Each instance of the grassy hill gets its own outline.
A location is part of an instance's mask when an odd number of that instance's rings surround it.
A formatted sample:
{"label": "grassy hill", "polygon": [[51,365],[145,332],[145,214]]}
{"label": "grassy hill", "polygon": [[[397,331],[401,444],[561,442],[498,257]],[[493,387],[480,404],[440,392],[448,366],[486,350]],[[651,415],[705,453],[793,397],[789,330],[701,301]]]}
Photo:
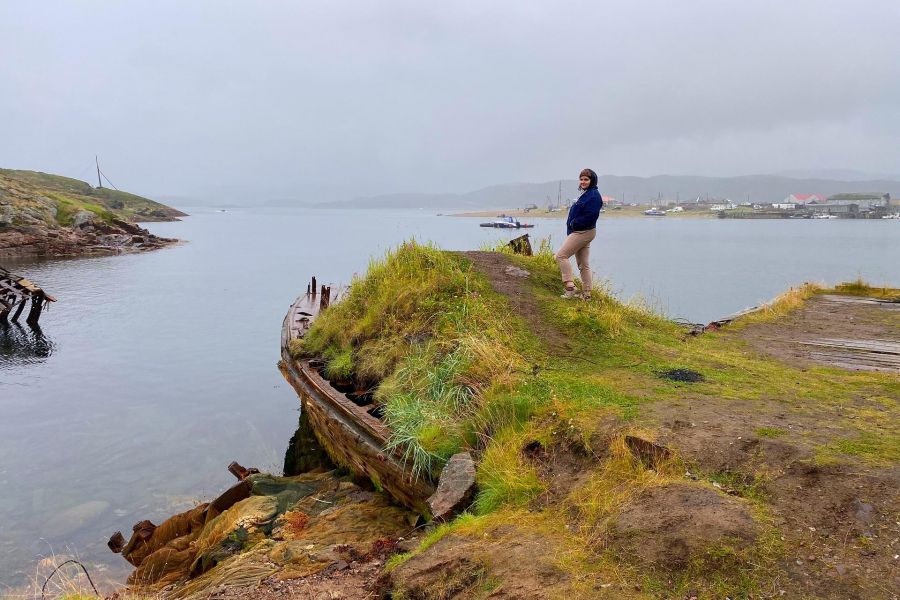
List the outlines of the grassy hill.
{"label": "grassy hill", "polygon": [[[809,285],[729,329],[694,335],[638,305],[623,304],[602,290],[589,301],[562,300],[557,266],[548,248],[531,258],[489,252],[451,253],[407,243],[352,284],[349,296],[323,313],[295,351],[324,357],[330,377],[356,380],[361,388],[373,388],[393,434],[392,445],[402,449],[420,476],[434,477],[451,454],[465,448],[477,456],[479,493],[470,513],[434,531],[419,548],[390,562],[395,598],[540,597],[579,598],[720,598],[779,597],[882,597],[882,582],[894,577],[892,540],[898,536],[897,466],[900,462],[900,424],[897,401],[900,384],[897,374],[861,372],[777,358],[752,345],[754,328],[776,324],[762,339],[762,348],[780,335],[778,325],[826,292]],[[887,310],[865,321],[886,336],[900,325],[898,312]],[[868,290],[860,285],[827,292],[897,297],[897,290]]]}
{"label": "grassy hill", "polygon": [[103,188],[95,188],[79,180],[37,172],[0,169],[0,258],[28,256],[54,257],[141,251],[157,248],[177,241],[159,238],[134,223],[142,221],[173,221],[186,214],[173,208],[134,194]]}
{"label": "grassy hill", "polygon": [[109,221],[112,217],[134,222],[175,220],[186,214],[171,207],[137,195],[107,188],[95,188],[80,180],[33,171],[0,169],[0,201],[5,200],[14,208],[29,209],[32,215],[56,211],[51,220],[61,225],[71,225],[73,215],[80,210],[90,211]]}

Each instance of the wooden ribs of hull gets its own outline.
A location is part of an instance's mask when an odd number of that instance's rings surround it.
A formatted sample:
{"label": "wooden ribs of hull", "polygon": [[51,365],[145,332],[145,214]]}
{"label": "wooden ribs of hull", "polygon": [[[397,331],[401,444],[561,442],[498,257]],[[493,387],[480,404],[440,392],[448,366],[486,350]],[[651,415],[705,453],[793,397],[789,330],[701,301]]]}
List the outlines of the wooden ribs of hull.
{"label": "wooden ribs of hull", "polygon": [[[306,359],[294,359],[290,353],[290,342],[305,335],[318,313],[319,303],[316,294],[308,293],[295,301],[285,318],[282,330],[282,373],[301,398],[301,410],[305,411],[314,434],[333,461],[371,479],[375,485],[388,493],[400,502],[426,516],[431,515],[426,501],[435,491],[434,486],[425,479],[413,477],[400,456],[384,449],[390,432],[381,421],[368,413],[365,408],[358,406],[321,376]],[[339,298],[339,290],[331,296],[332,303]]]}

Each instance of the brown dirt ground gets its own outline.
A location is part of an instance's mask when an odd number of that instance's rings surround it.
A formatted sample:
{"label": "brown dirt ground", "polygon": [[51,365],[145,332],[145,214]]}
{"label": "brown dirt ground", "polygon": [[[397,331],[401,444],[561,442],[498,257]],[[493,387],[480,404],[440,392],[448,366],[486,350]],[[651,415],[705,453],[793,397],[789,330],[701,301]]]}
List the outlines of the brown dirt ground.
{"label": "brown dirt ground", "polygon": [[738,500],[722,495],[707,487],[699,487],[685,482],[647,489],[623,506],[615,522],[610,543],[624,556],[631,557],[647,567],[667,571],[683,570],[693,561],[703,558],[707,549],[720,546],[725,539],[736,549],[747,549],[757,537],[756,524],[747,507]]}
{"label": "brown dirt ground", "polygon": [[491,599],[500,600],[541,600],[558,597],[566,592],[568,576],[553,564],[554,551],[552,541],[541,535],[509,525],[501,525],[476,538],[452,534],[440,540],[425,552],[414,557],[393,571],[390,576],[391,587],[411,600]]}
{"label": "brown dirt ground", "polygon": [[476,269],[488,277],[494,290],[508,299],[512,307],[526,322],[533,333],[545,342],[551,351],[568,353],[571,349],[569,337],[549,324],[543,315],[535,297],[528,289],[527,277],[519,277],[508,272],[507,267],[514,266],[507,256],[494,252],[468,251],[459,253],[471,261]]}
{"label": "brown dirt ground", "polygon": [[[840,435],[840,431],[822,431],[821,416],[793,413],[779,401],[749,403],[736,401],[711,403],[707,402],[657,403],[650,407],[659,424],[659,442],[675,450],[697,475],[726,474],[734,483],[730,492],[740,495],[755,487],[763,494],[777,526],[782,532],[789,555],[782,565],[785,577],[779,584],[785,589],[817,598],[895,598],[900,596],[900,561],[894,558],[900,550],[900,468],[878,468],[855,464],[815,465],[811,442]],[[757,436],[754,431],[761,426],[774,426],[790,432],[783,437],[774,439]]]}
{"label": "brown dirt ground", "polygon": [[[645,422],[657,430],[658,442],[674,449],[696,475],[725,474],[735,494],[762,493],[788,550],[778,585],[792,593],[818,598],[900,598],[900,593],[900,519],[900,467],[879,468],[857,463],[816,465],[813,447],[851,434],[842,407],[822,405],[811,411],[784,397],[755,401],[712,399],[695,395],[686,387],[683,399],[649,404]],[[799,309],[775,322],[754,324],[722,332],[744,341],[754,350],[803,369],[819,364],[833,365],[811,355],[811,348],[796,342],[826,338],[900,340],[900,312],[894,306],[839,302],[816,296]],[[776,438],[761,437],[755,433],[761,427],[777,428],[786,434]],[[854,408],[866,408],[867,401],[860,397]]]}

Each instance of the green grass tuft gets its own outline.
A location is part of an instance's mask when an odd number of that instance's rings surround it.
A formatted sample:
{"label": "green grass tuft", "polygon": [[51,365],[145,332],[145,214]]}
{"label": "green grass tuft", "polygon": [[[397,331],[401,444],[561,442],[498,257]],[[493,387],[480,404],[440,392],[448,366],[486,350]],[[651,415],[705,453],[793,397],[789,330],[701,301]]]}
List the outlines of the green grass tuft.
{"label": "green grass tuft", "polygon": [[786,435],[787,431],[774,427],[760,427],[755,430],[755,434],[759,437],[766,438],[776,438],[781,436]]}

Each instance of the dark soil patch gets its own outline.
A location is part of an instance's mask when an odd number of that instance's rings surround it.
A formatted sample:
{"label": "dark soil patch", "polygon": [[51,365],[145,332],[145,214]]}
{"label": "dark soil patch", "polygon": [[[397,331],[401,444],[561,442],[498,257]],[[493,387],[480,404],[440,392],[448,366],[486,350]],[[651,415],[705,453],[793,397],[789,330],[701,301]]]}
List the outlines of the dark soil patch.
{"label": "dark soil patch", "polygon": [[552,541],[546,537],[510,526],[503,526],[485,533],[483,537],[473,538],[452,534],[439,541],[426,552],[413,557],[390,574],[390,586],[409,600],[454,600],[485,598],[510,600],[541,599],[560,596],[568,586],[569,576],[552,563]]}
{"label": "dark soil patch", "polygon": [[[539,509],[559,503],[574,490],[587,482],[593,474],[598,464],[607,457],[611,441],[621,428],[621,420],[610,414],[596,424],[595,429],[588,442],[578,437],[559,437],[547,448],[538,440],[529,441],[521,448],[521,454],[535,469],[540,479],[546,486],[546,490],[532,501],[532,508]],[[559,424],[557,428],[564,431],[563,425]],[[572,525],[578,527],[578,523],[573,521]]]}
{"label": "dark soil patch", "polygon": [[657,375],[661,378],[678,382],[689,382],[687,383],[701,382],[705,381],[705,377],[699,372],[683,368],[675,368],[658,372]]}
{"label": "dark soil patch", "polygon": [[506,297],[515,311],[523,317],[532,332],[545,342],[551,352],[569,353],[572,347],[570,338],[547,322],[534,295],[528,288],[527,277],[520,276],[508,271],[508,267],[515,267],[506,255],[494,252],[474,251],[467,251],[459,253],[471,261],[475,269],[487,276],[494,291]]}
{"label": "dark soil patch", "polygon": [[728,547],[737,551],[747,550],[757,537],[757,526],[745,505],[739,500],[722,495],[709,488],[680,483],[647,489],[623,507],[613,527],[611,542],[627,556],[641,564],[665,571],[681,571],[693,562],[704,558],[708,550]]}

